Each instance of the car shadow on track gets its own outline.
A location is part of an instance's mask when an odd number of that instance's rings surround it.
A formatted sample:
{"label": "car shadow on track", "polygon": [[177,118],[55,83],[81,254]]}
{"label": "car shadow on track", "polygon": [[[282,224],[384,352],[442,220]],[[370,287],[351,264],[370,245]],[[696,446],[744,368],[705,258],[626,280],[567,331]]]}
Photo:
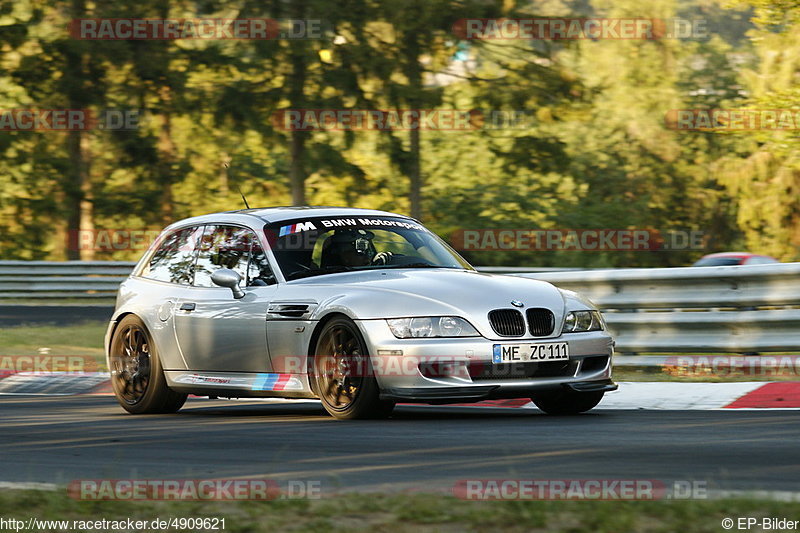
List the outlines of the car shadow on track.
{"label": "car shadow on track", "polygon": [[[574,420],[607,416],[609,412],[597,411],[575,416],[548,416],[537,409],[529,408],[509,408],[417,405],[400,405],[395,408],[389,420],[447,420],[462,419],[466,420],[524,418],[559,419],[570,419]],[[201,417],[254,417],[326,419],[334,420],[319,404],[308,402],[293,404],[248,403],[236,401],[224,402],[215,401],[213,405],[203,405],[203,401],[195,401],[190,403],[179,412],[178,416]]]}

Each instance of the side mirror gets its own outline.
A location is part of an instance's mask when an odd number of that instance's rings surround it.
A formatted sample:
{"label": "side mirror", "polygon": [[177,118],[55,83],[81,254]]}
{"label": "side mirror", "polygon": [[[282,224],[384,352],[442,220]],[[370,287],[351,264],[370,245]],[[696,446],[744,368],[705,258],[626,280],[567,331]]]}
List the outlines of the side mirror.
{"label": "side mirror", "polygon": [[230,269],[222,268],[212,273],[211,280],[214,284],[223,287],[228,288],[232,291],[234,299],[240,299],[245,296],[245,292],[240,288],[241,276],[236,272]]}

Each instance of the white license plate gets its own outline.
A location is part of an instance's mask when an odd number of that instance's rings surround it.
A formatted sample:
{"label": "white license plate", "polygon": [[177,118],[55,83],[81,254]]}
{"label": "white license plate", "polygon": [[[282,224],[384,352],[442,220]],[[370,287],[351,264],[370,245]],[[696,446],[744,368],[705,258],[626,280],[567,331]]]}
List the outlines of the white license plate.
{"label": "white license plate", "polygon": [[493,364],[527,362],[563,361],[569,359],[568,342],[560,342],[558,343],[513,344],[495,344],[493,347]]}

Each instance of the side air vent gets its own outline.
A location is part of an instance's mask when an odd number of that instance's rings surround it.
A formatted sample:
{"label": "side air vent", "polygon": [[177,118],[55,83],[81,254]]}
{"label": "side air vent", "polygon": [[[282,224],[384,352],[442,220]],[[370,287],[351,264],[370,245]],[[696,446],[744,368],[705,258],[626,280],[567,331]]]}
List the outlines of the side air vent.
{"label": "side air vent", "polygon": [[312,305],[305,303],[278,303],[269,306],[268,314],[268,318],[279,319],[302,319],[312,311]]}
{"label": "side air vent", "polygon": [[489,320],[492,328],[499,336],[510,337],[515,337],[522,336],[525,332],[525,323],[522,314],[518,311],[514,309],[497,309],[489,312]]}

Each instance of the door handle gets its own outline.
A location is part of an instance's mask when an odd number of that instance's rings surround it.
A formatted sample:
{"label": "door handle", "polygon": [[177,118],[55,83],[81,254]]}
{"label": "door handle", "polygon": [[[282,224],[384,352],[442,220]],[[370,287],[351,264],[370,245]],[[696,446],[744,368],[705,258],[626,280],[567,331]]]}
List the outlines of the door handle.
{"label": "door handle", "polygon": [[186,302],[188,303],[184,303],[180,306],[180,310],[184,311],[188,311],[190,312],[195,310],[196,308],[196,304],[192,302]]}

